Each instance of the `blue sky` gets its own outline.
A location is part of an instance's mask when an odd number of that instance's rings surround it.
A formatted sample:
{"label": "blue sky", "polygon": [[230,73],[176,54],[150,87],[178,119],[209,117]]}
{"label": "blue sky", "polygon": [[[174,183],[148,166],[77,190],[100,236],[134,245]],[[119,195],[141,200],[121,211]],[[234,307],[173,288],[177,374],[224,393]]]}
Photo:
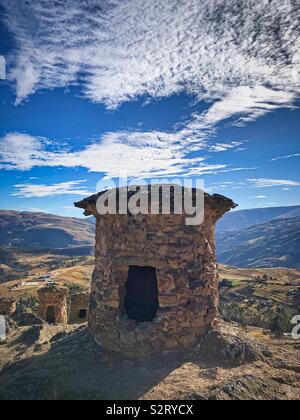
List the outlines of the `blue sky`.
{"label": "blue sky", "polygon": [[7,80],[0,80],[0,208],[28,211],[42,211],[69,216],[81,216],[80,211],[72,208],[73,202],[95,192],[97,183],[104,178],[115,178],[126,171],[133,178],[173,178],[183,177],[204,179],[207,191],[229,196],[239,204],[241,209],[300,204],[299,141],[300,116],[299,101],[299,13],[292,2],[276,2],[272,7],[265,0],[245,2],[243,11],[238,1],[166,0],[162,6],[157,0],[125,0],[121,2],[83,1],[49,2],[34,0],[27,6],[25,15],[19,2],[0,0],[2,22],[0,26],[0,52],[7,60]]}

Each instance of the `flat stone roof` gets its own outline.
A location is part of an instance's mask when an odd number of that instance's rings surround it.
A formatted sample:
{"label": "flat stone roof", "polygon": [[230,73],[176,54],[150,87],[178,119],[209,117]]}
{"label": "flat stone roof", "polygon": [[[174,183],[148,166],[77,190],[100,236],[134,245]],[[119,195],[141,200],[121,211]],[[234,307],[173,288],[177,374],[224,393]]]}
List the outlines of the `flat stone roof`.
{"label": "flat stone roof", "polygon": [[[111,193],[111,195],[117,193],[117,200],[119,197],[120,191],[124,190],[123,191],[127,190],[127,200],[129,201],[138,191],[128,191],[126,187],[122,188],[119,188],[103,191],[97,194],[91,196],[81,201],[74,203],[75,207],[84,209],[85,211],[84,215],[88,216],[95,215],[97,200],[103,195],[107,193]],[[224,196],[217,194],[211,195],[205,192],[204,194],[205,204],[209,206],[214,209],[219,209],[224,211],[224,213],[239,206],[232,200]],[[182,195],[184,198],[184,194],[191,194],[193,197],[193,201],[196,205],[196,195],[197,191],[202,191],[194,188],[186,188],[176,185],[171,185],[170,195],[171,201],[171,210],[172,208],[172,202],[174,204],[174,195],[175,197],[174,189],[178,187],[182,189]],[[146,193],[151,199],[151,188],[157,187],[158,185],[148,185],[148,192]],[[162,188],[170,185],[161,185],[159,185]],[[160,201],[162,196],[161,192]]]}

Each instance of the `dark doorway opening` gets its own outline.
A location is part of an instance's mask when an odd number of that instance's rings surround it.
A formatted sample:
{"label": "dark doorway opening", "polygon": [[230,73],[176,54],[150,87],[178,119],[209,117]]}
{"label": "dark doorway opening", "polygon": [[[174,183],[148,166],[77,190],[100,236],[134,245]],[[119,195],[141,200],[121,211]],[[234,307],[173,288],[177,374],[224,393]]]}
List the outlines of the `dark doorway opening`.
{"label": "dark doorway opening", "polygon": [[129,319],[132,319],[138,322],[153,322],[159,307],[157,276],[156,269],[151,267],[141,267],[133,266],[129,268],[128,279],[126,285],[125,309]]}
{"label": "dark doorway opening", "polygon": [[51,306],[47,308],[46,318],[46,322],[50,324],[54,324],[55,322],[55,307],[53,306]]}
{"label": "dark doorway opening", "polygon": [[86,319],[87,315],[87,310],[85,309],[81,309],[79,312],[79,316],[78,314],[79,319]]}

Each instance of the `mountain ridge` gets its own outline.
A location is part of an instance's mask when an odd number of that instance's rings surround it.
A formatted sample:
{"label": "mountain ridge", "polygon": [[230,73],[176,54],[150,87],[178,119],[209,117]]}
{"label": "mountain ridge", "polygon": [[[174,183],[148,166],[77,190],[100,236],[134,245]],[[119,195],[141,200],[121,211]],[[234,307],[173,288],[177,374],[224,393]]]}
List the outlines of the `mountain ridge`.
{"label": "mountain ridge", "polygon": [[4,210],[0,210],[0,247],[28,248],[66,248],[74,246],[88,246],[93,244],[94,240],[94,226],[89,219],[72,218],[43,213],[27,212],[23,212]]}
{"label": "mountain ridge", "polygon": [[273,268],[277,267],[296,268],[300,268],[300,217],[294,217],[290,218],[280,218],[274,219],[265,223],[255,225],[236,231],[218,232],[216,236],[218,259],[220,263],[244,268]]}
{"label": "mountain ridge", "polygon": [[264,208],[256,208],[244,210],[239,210],[228,213],[220,220],[218,224],[216,229],[218,233],[223,232],[231,231],[235,231],[252,226],[280,218],[300,217],[300,205],[295,206],[272,207]]}
{"label": "mountain ridge", "polygon": [[[238,267],[245,267],[270,268],[277,267],[300,268],[300,258],[299,254],[300,244],[300,206],[288,206],[264,209],[255,209],[236,211],[227,214],[218,225],[216,231],[216,236],[218,259],[221,264],[226,264]],[[45,249],[58,255],[92,255],[95,241],[95,227],[94,218],[79,218],[59,216],[46,213],[24,212],[0,210],[0,264],[16,264],[19,253],[34,252],[45,253]],[[253,223],[253,221],[274,218],[260,223]],[[244,228],[238,229],[239,225]]]}

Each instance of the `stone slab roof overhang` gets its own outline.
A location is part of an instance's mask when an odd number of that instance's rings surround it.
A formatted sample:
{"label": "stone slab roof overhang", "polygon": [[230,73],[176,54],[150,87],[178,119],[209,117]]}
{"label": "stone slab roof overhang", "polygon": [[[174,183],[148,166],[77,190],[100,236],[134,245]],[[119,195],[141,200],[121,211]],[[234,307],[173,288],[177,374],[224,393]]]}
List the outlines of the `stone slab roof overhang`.
{"label": "stone slab roof overhang", "polygon": [[[83,209],[85,216],[97,216],[97,209],[96,207],[98,199],[105,194],[107,195],[116,193],[117,203],[119,202],[119,196],[121,191],[127,191],[127,198],[128,202],[139,190],[139,186],[135,191],[129,191],[126,187],[120,189],[118,188],[110,190],[103,191],[97,194],[95,194],[81,201],[74,203],[75,207]],[[214,210],[218,210],[221,216],[229,211],[239,206],[232,201],[232,200],[228,198],[218,194],[211,195],[207,193],[204,193],[204,198],[205,206],[207,206]],[[160,200],[162,200],[162,196],[165,192],[164,187],[168,186],[170,190],[170,199],[171,213],[174,208],[174,202],[175,190],[179,188],[182,190],[182,198],[186,195],[192,195],[193,203],[196,206],[196,193],[200,191],[194,188],[186,188],[176,185],[159,185],[160,189]],[[149,203],[151,199],[152,188],[158,187],[158,185],[148,185],[146,195],[147,193],[150,197]]]}
{"label": "stone slab roof overhang", "polygon": [[[119,201],[120,191],[125,192],[127,189],[127,198],[128,202],[139,190],[139,186],[135,191],[129,190],[125,187],[123,188],[119,188],[103,191],[97,194],[91,196],[79,202],[74,203],[75,207],[80,208],[85,210],[85,216],[97,216],[97,209],[96,207],[98,199],[105,194],[113,196],[116,192],[117,204]],[[219,210],[221,216],[222,215],[239,206],[232,201],[232,200],[224,196],[217,194],[211,195],[205,192],[204,195],[204,204],[214,210]],[[194,207],[196,204],[197,192],[201,192],[201,190],[186,188],[176,185],[159,185],[160,189],[160,203],[162,200],[163,188],[167,186],[170,188],[170,201],[171,213],[174,208],[175,191],[179,187],[182,191],[182,199],[187,195],[192,195],[193,203]],[[152,187],[158,187],[154,186],[148,185],[147,192],[141,192],[148,195],[149,204],[153,198],[152,193]]]}

